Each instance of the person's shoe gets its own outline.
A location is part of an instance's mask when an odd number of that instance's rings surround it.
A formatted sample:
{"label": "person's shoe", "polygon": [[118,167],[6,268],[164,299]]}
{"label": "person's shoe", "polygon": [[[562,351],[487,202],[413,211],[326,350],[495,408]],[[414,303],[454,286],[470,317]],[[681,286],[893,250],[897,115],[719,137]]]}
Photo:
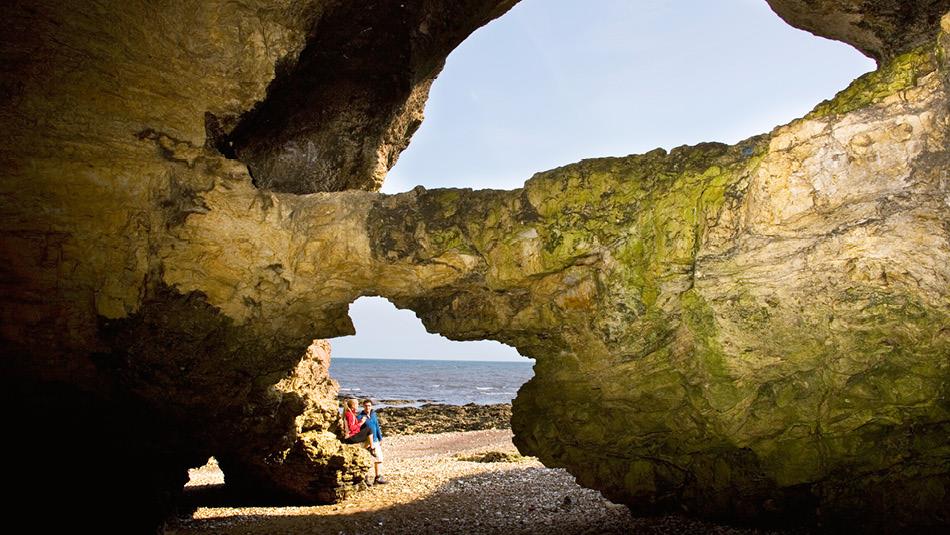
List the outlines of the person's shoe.
{"label": "person's shoe", "polygon": [[384,476],[377,476],[375,479],[375,484],[386,484],[389,482],[382,477]]}
{"label": "person's shoe", "polygon": [[368,479],[364,481],[364,482],[367,487],[372,487],[374,484],[374,480],[372,479]]}

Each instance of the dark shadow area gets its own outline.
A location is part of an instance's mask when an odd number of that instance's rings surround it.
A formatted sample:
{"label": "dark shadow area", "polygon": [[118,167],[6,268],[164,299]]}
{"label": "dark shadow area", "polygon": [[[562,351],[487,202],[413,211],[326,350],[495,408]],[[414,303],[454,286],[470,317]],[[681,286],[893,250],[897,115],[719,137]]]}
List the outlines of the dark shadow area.
{"label": "dark shadow area", "polygon": [[23,532],[50,533],[73,532],[78,526],[95,526],[104,533],[158,533],[166,516],[173,510],[183,484],[188,481],[187,467],[199,463],[206,455],[176,423],[155,413],[132,397],[116,393],[106,397],[60,382],[36,382],[18,376],[15,381],[6,376],[0,383],[2,416],[7,432],[4,437],[4,481],[12,491],[5,501],[6,511],[15,511],[26,523]]}
{"label": "dark shadow area", "polygon": [[230,508],[245,507],[286,507],[313,506],[318,504],[300,502],[299,500],[283,499],[278,497],[265,495],[253,496],[240,489],[235,489],[226,484],[212,484],[206,485],[184,486],[182,499],[179,503],[178,510],[178,515],[184,517],[190,516],[200,507]]}
{"label": "dark shadow area", "polygon": [[[610,504],[593,491],[579,487],[563,470],[531,467],[454,478],[441,485],[423,499],[370,511],[348,513],[336,511],[359,505],[361,499],[376,500],[376,495],[368,493],[334,506],[331,514],[251,515],[213,519],[180,519],[176,533],[244,533],[486,533],[647,534],[691,533],[804,535],[811,532],[805,529],[764,531],[690,519],[676,515],[653,517],[634,517],[625,506]],[[200,508],[263,507],[271,505],[261,502],[251,503],[228,492],[223,484],[185,488],[184,501],[194,510]],[[398,489],[399,479],[392,478],[389,489]]]}

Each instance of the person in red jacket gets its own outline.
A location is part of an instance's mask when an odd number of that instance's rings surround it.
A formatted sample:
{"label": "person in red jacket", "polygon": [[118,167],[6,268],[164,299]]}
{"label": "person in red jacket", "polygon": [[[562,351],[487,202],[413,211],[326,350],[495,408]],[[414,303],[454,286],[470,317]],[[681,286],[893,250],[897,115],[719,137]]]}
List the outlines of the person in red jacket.
{"label": "person in red jacket", "polygon": [[366,417],[361,422],[356,416],[357,403],[357,399],[348,399],[344,401],[344,418],[345,422],[344,429],[345,436],[342,442],[352,444],[365,443],[367,447],[371,452],[375,457],[375,445],[373,439],[373,433],[369,426],[365,425]]}

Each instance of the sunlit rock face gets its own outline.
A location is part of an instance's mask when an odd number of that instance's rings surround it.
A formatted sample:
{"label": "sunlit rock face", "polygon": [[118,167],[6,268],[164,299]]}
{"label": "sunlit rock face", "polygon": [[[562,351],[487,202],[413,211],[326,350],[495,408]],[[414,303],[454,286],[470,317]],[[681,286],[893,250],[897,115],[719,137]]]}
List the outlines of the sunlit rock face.
{"label": "sunlit rock face", "polygon": [[[693,171],[668,163],[665,183],[643,195],[632,213],[636,220],[619,239],[608,233],[609,258],[595,276],[596,312],[581,337],[566,337],[557,357],[539,358],[535,376],[516,399],[513,425],[519,447],[550,464],[569,467],[578,480],[639,511],[684,510],[694,514],[753,521],[802,521],[830,527],[946,524],[948,510],[950,343],[950,196],[945,48],[924,47],[897,57],[809,115],[754,141],[747,160],[737,164],[704,157]],[[602,160],[556,170],[531,180],[557,185],[548,199],[569,198],[572,181],[598,193],[606,175],[622,183],[630,168]],[[592,198],[562,208],[558,218],[595,209],[604,200]],[[608,211],[584,225],[624,218],[621,212]],[[586,246],[605,229],[581,233]],[[684,150],[684,154],[701,155],[699,147]]]}
{"label": "sunlit rock face", "polygon": [[[950,185],[948,181],[948,44],[944,2],[904,2],[898,11],[832,0],[815,4],[829,15],[806,23],[790,12],[794,3],[771,2],[793,24],[848,41],[883,60],[881,67],[798,121],[734,146],[707,144],[620,158],[593,159],[536,175],[514,191],[418,190],[390,197],[371,192],[411,133],[429,82],[453,44],[514,2],[421,2],[396,21],[391,2],[369,2],[350,18],[348,2],[303,2],[164,4],[124,2],[107,9],[67,2],[11,7],[3,40],[2,162],[2,386],[20,468],[9,476],[23,484],[25,501],[44,493],[32,470],[58,482],[59,501],[78,506],[73,522],[106,520],[84,506],[100,498],[142,525],[155,526],[173,506],[187,469],[217,455],[231,485],[249,493],[307,501],[331,501],[358,487],[368,460],[364,451],[336,441],[335,385],[326,374],[327,348],[315,339],[353,333],[346,306],[360,295],[382,295],[417,312],[429,329],[456,339],[497,339],[536,359],[535,376],[518,394],[512,422],[519,448],[639,512],[683,511],[708,517],[757,522],[786,521],[834,526],[931,526],[948,524],[950,298]],[[857,9],[878,41],[870,46],[842,29],[841,18]],[[379,35],[362,27],[374,11],[383,15]],[[390,85],[365,79],[378,67],[392,76]],[[346,68],[335,50],[357,59]]]}

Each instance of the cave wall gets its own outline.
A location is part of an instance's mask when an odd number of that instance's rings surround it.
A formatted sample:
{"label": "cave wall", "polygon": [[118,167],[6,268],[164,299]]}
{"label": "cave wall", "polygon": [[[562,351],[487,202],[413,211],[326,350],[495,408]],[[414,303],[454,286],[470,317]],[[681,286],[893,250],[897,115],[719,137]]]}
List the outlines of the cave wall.
{"label": "cave wall", "polygon": [[[246,163],[233,159],[251,139],[234,131],[270,95],[278,94],[283,73],[304,71],[329,50],[361,49],[365,54],[381,42],[354,45],[364,34],[366,18],[347,19],[355,3],[330,0],[242,1],[13,2],[6,5],[0,44],[0,125],[0,189],[0,321],[3,410],[11,424],[10,458],[18,460],[8,477],[36,491],[20,493],[22,510],[38,505],[48,482],[55,482],[64,515],[38,515],[39,522],[69,522],[151,529],[172,509],[189,467],[202,464],[212,453],[221,456],[232,484],[295,500],[332,501],[359,487],[369,458],[356,447],[343,447],[335,438],[334,387],[323,364],[303,366],[318,329],[297,328],[278,334],[269,319],[238,323],[199,295],[165,285],[160,250],[168,232],[207,207],[199,195],[224,176],[250,180]],[[334,77],[335,65],[305,72],[321,81],[303,97],[317,107],[359,82],[366,86],[341,102],[313,142],[287,135],[281,140],[317,144],[322,152],[347,155],[327,166],[346,165],[346,178],[331,187],[378,187],[378,174],[393,164],[420,119],[426,89],[454,44],[514,3],[429,1],[409,3],[411,16],[387,27],[386,40],[407,61],[393,65],[389,74],[411,63],[413,71],[385,86],[360,78],[372,73],[372,64]],[[400,2],[377,2],[380,26]],[[98,503],[113,503],[115,512],[103,518]],[[61,432],[57,440],[39,440],[40,432]],[[138,466],[136,473],[120,473],[123,466]]]}
{"label": "cave wall", "polygon": [[[164,292],[158,283],[161,268],[152,257],[156,239],[169,223],[167,208],[190,201],[174,196],[181,183],[191,184],[197,175],[188,168],[205,143],[205,113],[237,114],[264,96],[277,58],[294,55],[304,44],[308,7],[300,3],[208,2],[187,5],[176,2],[67,2],[8,2],[4,11],[0,115],[0,159],[2,166],[0,261],[3,413],[9,423],[7,448],[10,484],[33,491],[16,493],[9,507],[27,514],[54,499],[58,513],[32,515],[38,529],[64,524],[108,526],[113,523],[134,531],[153,529],[173,507],[189,466],[203,463],[213,451],[201,437],[217,407],[237,414],[241,395],[253,390],[241,368],[224,372],[218,393],[203,390],[217,381],[209,377],[194,381],[185,366],[201,361],[202,337],[192,332],[210,308]],[[191,318],[170,337],[145,328],[147,343],[169,358],[160,362],[134,362],[126,348],[111,343],[130,339],[111,323],[166,296],[173,301],[166,307]],[[176,147],[186,166],[167,157],[170,147]],[[243,388],[235,392],[224,386],[237,375]],[[175,343],[190,338],[198,345]],[[164,403],[179,398],[181,405]]]}
{"label": "cave wall", "polygon": [[[819,2],[821,18],[807,17],[794,1],[769,1],[791,24],[850,43],[881,61],[881,67],[801,119],[734,146],[707,144],[620,158],[594,159],[538,174],[514,191],[417,190],[392,197],[373,193],[417,124],[429,84],[452,46],[515,2],[408,2],[405,14],[391,2],[371,2],[354,14],[352,3],[314,2],[13,4],[2,37],[0,160],[3,164],[0,253],[4,409],[13,423],[15,458],[31,460],[79,506],[97,497],[129,505],[129,522],[153,526],[173,505],[186,470],[217,454],[232,486],[284,499],[331,502],[359,486],[367,458],[335,440],[335,385],[326,375],[327,349],[312,339],[353,333],[346,306],[360,295],[382,295],[417,312],[429,329],[455,339],[497,339],[536,359],[535,375],[515,400],[513,422],[518,447],[639,512],[681,511],[735,521],[930,526],[947,524],[949,285],[947,38],[946,2]],[[69,454],[55,441],[36,440],[49,423],[64,434]],[[136,479],[109,471],[128,462],[144,468]],[[385,21],[364,33],[375,12]]]}

